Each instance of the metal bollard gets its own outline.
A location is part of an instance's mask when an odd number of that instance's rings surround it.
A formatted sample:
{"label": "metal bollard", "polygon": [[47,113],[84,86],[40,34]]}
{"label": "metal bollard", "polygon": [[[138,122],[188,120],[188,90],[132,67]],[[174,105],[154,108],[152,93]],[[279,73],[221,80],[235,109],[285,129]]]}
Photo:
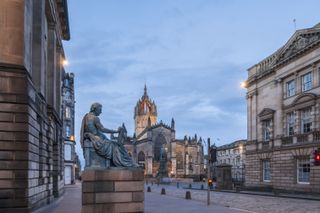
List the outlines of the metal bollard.
{"label": "metal bollard", "polygon": [[190,191],[186,191],[185,199],[191,199],[191,192]]}
{"label": "metal bollard", "polygon": [[149,185],[147,188],[147,192],[151,192],[151,187]]}
{"label": "metal bollard", "polygon": [[177,188],[179,188],[179,182],[177,182]]}
{"label": "metal bollard", "polygon": [[193,188],[192,187],[192,184],[189,184],[189,189]]}
{"label": "metal bollard", "polygon": [[201,190],[204,190],[204,185],[202,183],[201,188]]}
{"label": "metal bollard", "polygon": [[166,188],[162,188],[161,191],[161,195],[165,195],[166,194],[165,189]]}

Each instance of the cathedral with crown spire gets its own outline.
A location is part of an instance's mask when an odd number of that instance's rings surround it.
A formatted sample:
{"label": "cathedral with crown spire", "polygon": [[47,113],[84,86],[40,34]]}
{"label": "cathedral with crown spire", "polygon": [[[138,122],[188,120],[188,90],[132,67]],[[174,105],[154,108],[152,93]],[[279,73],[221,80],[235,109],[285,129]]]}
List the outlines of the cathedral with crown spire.
{"label": "cathedral with crown spire", "polygon": [[134,109],[134,135],[126,142],[125,146],[129,153],[136,162],[144,167],[146,177],[167,177],[188,178],[201,179],[204,174],[204,156],[201,136],[199,140],[196,134],[192,137],[185,136],[183,139],[176,139],[175,121],[173,117],[170,125],[166,124],[161,120],[157,122],[157,107],[154,101],[149,97],[147,87],[145,84],[142,97],[138,100]]}
{"label": "cathedral with crown spire", "polygon": [[156,124],[157,120],[157,109],[155,103],[148,97],[146,84],[144,88],[144,93],[137,103],[134,111],[135,129],[135,135],[138,136],[149,126]]}

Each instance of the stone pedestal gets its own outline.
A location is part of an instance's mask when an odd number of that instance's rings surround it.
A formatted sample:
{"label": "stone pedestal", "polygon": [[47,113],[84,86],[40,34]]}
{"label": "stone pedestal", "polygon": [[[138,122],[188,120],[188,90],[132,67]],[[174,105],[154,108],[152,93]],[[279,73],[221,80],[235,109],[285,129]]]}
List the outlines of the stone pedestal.
{"label": "stone pedestal", "polygon": [[138,168],[122,169],[112,168],[104,170],[94,169],[87,168],[83,173],[82,178],[82,213],[102,213],[106,212],[110,213],[129,212],[144,212],[144,177],[143,170]]}

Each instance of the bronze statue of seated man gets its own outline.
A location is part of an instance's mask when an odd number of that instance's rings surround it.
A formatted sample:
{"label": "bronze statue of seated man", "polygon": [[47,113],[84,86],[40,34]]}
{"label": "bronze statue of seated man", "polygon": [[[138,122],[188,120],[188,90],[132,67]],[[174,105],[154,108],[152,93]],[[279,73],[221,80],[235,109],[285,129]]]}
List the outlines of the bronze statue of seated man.
{"label": "bronze statue of seated man", "polygon": [[[85,115],[82,121],[81,132],[81,145],[84,151],[84,155],[86,163],[86,167],[100,167],[104,168],[113,167],[138,167],[138,164],[135,163],[129,155],[124,146],[123,143],[126,137],[126,133],[125,129],[121,127],[117,130],[111,130],[103,127],[98,116],[102,113],[102,105],[98,103],[93,103],[91,106],[90,112]],[[109,139],[106,137],[104,133],[111,133],[109,134],[118,133],[119,135],[117,140]]]}

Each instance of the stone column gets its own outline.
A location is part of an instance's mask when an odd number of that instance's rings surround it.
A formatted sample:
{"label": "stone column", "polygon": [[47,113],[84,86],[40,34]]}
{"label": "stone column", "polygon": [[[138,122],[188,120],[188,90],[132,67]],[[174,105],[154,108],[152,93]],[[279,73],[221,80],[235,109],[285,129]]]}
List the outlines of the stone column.
{"label": "stone column", "polygon": [[46,96],[47,98],[47,102],[51,107],[55,109],[56,108],[56,104],[55,103],[57,99],[56,86],[56,78],[57,74],[56,65],[57,60],[56,59],[57,54],[56,53],[56,44],[55,25],[52,23],[50,23],[48,29],[48,53],[47,74],[47,92]]}
{"label": "stone column", "polygon": [[32,76],[33,82],[37,91],[44,97],[46,96],[46,62],[47,58],[45,53],[47,48],[46,43],[47,32],[45,16],[45,1],[39,0],[33,0],[33,11],[34,9],[33,18],[33,24],[32,49]]}
{"label": "stone column", "polygon": [[247,98],[247,136],[249,141],[252,140],[252,96],[247,95],[246,100]]}
{"label": "stone column", "polygon": [[106,212],[110,213],[127,212],[144,212],[144,177],[143,170],[138,168],[132,168],[122,169],[116,168],[114,169],[99,170],[97,169],[87,169],[83,172],[82,179],[82,213],[102,213]]}

